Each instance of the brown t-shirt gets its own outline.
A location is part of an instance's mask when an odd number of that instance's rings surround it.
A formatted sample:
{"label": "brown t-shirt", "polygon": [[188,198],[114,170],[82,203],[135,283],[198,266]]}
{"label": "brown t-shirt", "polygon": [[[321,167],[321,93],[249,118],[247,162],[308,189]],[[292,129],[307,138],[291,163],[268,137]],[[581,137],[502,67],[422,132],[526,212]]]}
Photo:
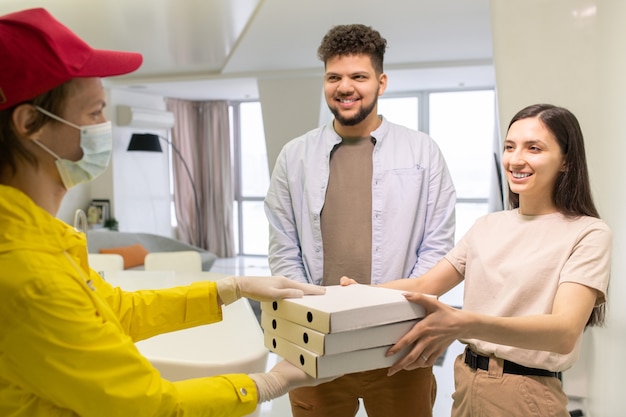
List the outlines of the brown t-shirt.
{"label": "brown t-shirt", "polygon": [[374,141],[371,137],[345,139],[331,152],[329,178],[324,205],[321,215],[321,227],[324,257],[323,285],[337,285],[342,276],[348,276],[364,284],[371,284],[372,221],[372,154],[374,147]]}

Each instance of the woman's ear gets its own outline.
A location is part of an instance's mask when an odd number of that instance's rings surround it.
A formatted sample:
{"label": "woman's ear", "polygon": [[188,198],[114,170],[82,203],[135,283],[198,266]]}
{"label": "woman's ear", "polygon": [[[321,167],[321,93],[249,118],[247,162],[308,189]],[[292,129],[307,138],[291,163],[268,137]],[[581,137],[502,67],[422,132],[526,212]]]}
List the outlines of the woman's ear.
{"label": "woman's ear", "polygon": [[11,117],[12,119],[14,129],[18,136],[23,138],[38,139],[41,128],[36,132],[29,134],[29,128],[35,120],[37,116],[37,111],[33,105],[29,104],[21,104],[16,107],[13,112]]}

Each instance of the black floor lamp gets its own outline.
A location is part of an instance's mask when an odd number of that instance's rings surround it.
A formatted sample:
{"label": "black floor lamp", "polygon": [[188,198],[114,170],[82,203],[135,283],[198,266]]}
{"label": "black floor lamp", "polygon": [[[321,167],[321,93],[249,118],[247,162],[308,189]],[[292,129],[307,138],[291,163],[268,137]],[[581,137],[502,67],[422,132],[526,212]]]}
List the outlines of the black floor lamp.
{"label": "black floor lamp", "polygon": [[164,137],[155,134],[145,133],[133,133],[127,151],[136,151],[159,152],[163,152],[159,141],[162,140],[171,146],[171,147],[178,156],[183,164],[191,184],[195,203],[197,226],[197,246],[201,246],[203,242],[203,233],[201,212],[196,187],[191,172],[185,160],[179,150],[171,141]]}

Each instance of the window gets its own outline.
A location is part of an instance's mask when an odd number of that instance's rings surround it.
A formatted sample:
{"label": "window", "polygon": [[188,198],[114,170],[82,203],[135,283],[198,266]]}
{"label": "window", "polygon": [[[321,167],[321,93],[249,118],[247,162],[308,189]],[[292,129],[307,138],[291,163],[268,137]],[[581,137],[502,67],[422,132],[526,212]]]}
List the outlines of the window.
{"label": "window", "polygon": [[238,255],[267,255],[269,236],[268,224],[264,211],[264,205],[263,201],[269,186],[270,179],[261,108],[260,102],[253,101],[249,102],[231,102],[231,130],[234,177],[235,182],[234,221],[236,251]]}
{"label": "window", "polygon": [[385,118],[391,122],[405,126],[415,130],[419,130],[419,97],[415,96],[408,97],[401,97],[379,98],[378,113],[384,115]]}
{"label": "window", "polygon": [[384,115],[390,121],[429,133],[437,143],[445,158],[457,192],[456,221],[456,239],[461,238],[477,218],[488,213],[488,208],[493,153],[495,114],[495,92],[491,90],[431,92],[420,92],[410,96],[394,97],[380,97],[379,102],[379,113]]}
{"label": "window", "polygon": [[[379,112],[392,122],[429,133],[438,144],[447,162],[457,193],[456,220],[457,240],[464,234],[478,217],[487,213],[489,197],[495,127],[495,94],[493,90],[431,92],[423,91],[410,94],[380,97],[379,102]],[[240,255],[267,255],[269,237],[267,220],[264,213],[263,200],[269,186],[270,177],[260,102],[231,102],[231,131],[235,185],[235,201],[234,208],[236,252]]]}
{"label": "window", "polygon": [[[492,89],[475,91],[419,92],[411,96],[379,98],[379,113],[384,115],[390,121],[429,133],[439,146],[445,158],[454,183],[457,195],[456,212],[456,230],[455,237],[457,241],[465,234],[477,218],[488,213],[491,175],[495,126],[495,94]],[[441,300],[451,305],[461,306],[463,302],[463,283],[442,296]]]}
{"label": "window", "polygon": [[473,223],[476,218],[488,212],[491,172],[494,167],[492,160],[495,128],[495,95],[493,90],[430,93],[430,116],[429,133],[438,143],[449,167],[457,193],[457,239],[461,237]]}

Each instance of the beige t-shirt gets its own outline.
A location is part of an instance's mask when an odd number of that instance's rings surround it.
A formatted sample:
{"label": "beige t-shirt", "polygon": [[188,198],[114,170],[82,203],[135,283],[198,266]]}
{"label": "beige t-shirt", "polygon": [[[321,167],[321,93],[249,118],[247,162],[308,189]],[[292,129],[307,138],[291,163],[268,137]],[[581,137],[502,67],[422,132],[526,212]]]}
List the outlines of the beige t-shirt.
{"label": "beige t-shirt", "polygon": [[[537,216],[521,216],[517,209],[489,214],[479,219],[464,237],[445,257],[465,278],[464,302],[463,309],[488,315],[505,317],[550,314],[558,286],[563,282],[575,282],[598,290],[598,304],[605,301],[610,272],[611,232],[606,224],[600,219],[589,217],[568,218],[559,213]],[[576,360],[579,354],[580,338],[575,350],[565,355],[551,352],[523,349],[471,339],[462,341],[480,353],[489,354],[527,366],[555,371],[567,370]]]}
{"label": "beige t-shirt", "polygon": [[341,277],[346,275],[363,284],[371,284],[372,238],[372,156],[374,143],[371,137],[345,139],[332,151],[329,165],[330,175],[320,222],[324,252],[323,285],[337,285]]}

